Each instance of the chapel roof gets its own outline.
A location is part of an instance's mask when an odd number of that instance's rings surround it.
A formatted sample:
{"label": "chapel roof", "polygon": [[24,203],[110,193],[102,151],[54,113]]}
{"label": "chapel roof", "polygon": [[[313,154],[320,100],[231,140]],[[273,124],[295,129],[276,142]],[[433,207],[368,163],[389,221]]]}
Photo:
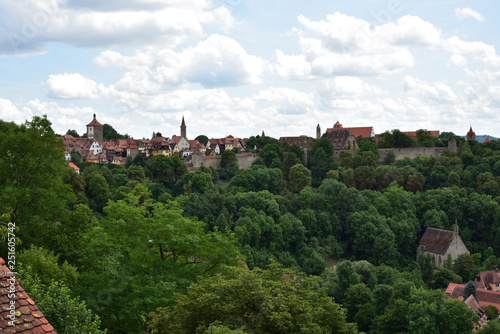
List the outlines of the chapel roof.
{"label": "chapel roof", "polygon": [[454,232],[446,230],[428,227],[425,232],[420,241],[418,245],[423,246],[423,251],[438,254],[444,254],[448,248],[454,236]]}

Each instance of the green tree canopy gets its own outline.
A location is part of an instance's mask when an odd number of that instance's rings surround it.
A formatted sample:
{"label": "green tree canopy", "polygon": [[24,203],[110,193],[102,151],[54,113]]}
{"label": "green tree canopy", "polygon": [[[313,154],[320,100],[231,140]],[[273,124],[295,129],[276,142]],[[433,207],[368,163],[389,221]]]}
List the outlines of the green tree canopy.
{"label": "green tree canopy", "polygon": [[22,125],[6,122],[0,120],[0,153],[0,184],[0,217],[4,217],[5,222],[15,223],[19,228],[18,237],[28,244],[35,241],[32,238],[40,238],[45,233],[50,233],[48,228],[43,227],[52,225],[54,221],[61,218],[66,212],[66,205],[69,200],[73,201],[75,197],[69,185],[64,184],[62,177],[68,169],[64,155],[64,147],[62,141],[56,137],[46,116],[41,117],[35,116],[31,121],[27,121]]}
{"label": "green tree canopy", "polygon": [[81,136],[76,132],[78,131],[74,130],[68,129],[66,133],[66,135],[70,135],[74,137],[74,138],[78,138]]}
{"label": "green tree canopy", "polygon": [[209,140],[209,138],[205,135],[199,135],[194,139],[200,142],[202,144],[206,146]]}
{"label": "green tree canopy", "polygon": [[356,333],[356,327],[345,322],[345,313],[337,303],[322,290],[314,289],[314,279],[272,265],[268,270],[237,268],[227,268],[223,274],[200,280],[197,284],[190,286],[186,295],[177,295],[175,307],[161,308],[155,313],[150,314],[149,329],[159,334],[201,333],[209,333],[209,328],[214,325],[225,326],[231,330],[253,333]]}
{"label": "green tree canopy", "polygon": [[120,139],[129,138],[129,136],[127,134],[123,135],[118,133],[112,126],[108,124],[104,124],[103,127],[103,139]]}
{"label": "green tree canopy", "polygon": [[290,181],[290,184],[295,191],[299,192],[304,188],[311,185],[311,173],[306,167],[299,163],[290,168],[290,173],[289,177]]}
{"label": "green tree canopy", "polygon": [[239,168],[238,161],[238,159],[233,151],[232,151],[227,150],[222,153],[221,158],[220,166],[228,172],[231,177],[235,175],[237,172]]}

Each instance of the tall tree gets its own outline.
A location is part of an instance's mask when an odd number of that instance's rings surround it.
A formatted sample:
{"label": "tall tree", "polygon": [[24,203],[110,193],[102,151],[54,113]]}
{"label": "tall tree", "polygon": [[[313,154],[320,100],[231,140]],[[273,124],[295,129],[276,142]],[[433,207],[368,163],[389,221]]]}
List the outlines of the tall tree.
{"label": "tall tree", "polygon": [[0,181],[0,215],[6,223],[16,224],[19,228],[18,236],[27,244],[34,242],[34,237],[39,238],[45,233],[49,233],[48,229],[43,228],[44,225],[53,225],[53,222],[65,214],[67,201],[75,198],[70,186],[63,183],[62,177],[68,168],[64,155],[64,147],[62,141],[56,137],[46,116],[41,117],[36,116],[30,121],[26,121],[22,126],[0,120],[0,153]]}
{"label": "tall tree", "polygon": [[118,139],[129,138],[129,135],[125,134],[126,135],[123,135],[117,132],[112,126],[108,124],[104,124],[103,127],[103,137],[105,140],[108,139]]}
{"label": "tall tree", "polygon": [[70,135],[74,137],[75,138],[79,138],[80,136],[77,132],[76,130],[68,129],[66,133],[66,135]]}
{"label": "tall tree", "polygon": [[175,292],[185,291],[186,287],[198,278],[218,272],[222,264],[236,264],[239,254],[234,243],[233,235],[216,232],[206,232],[205,224],[199,220],[185,218],[175,202],[165,204],[148,200],[141,203],[139,196],[129,194],[122,200],[110,202],[104,210],[106,216],[100,227],[96,227],[85,236],[86,243],[86,254],[95,260],[91,270],[81,274],[79,290],[89,304],[102,318],[103,324],[117,333],[138,333],[143,332],[147,314],[162,306],[171,305]]}
{"label": "tall tree", "polygon": [[235,175],[237,172],[239,168],[238,164],[238,160],[235,153],[227,150],[223,152],[221,156],[221,160],[220,164],[221,168],[225,169],[231,177]]}
{"label": "tall tree", "polygon": [[204,279],[189,288],[186,295],[177,295],[175,307],[163,308],[150,315],[149,328],[159,334],[206,333],[210,326],[217,324],[239,332],[260,333],[358,333],[354,325],[346,323],[344,311],[323,291],[314,289],[314,280],[296,273],[284,270],[273,265],[267,270],[236,268],[227,268],[224,274]]}
{"label": "tall tree", "polygon": [[205,135],[199,135],[194,139],[197,140],[202,144],[206,146],[209,140],[209,138]]}
{"label": "tall tree", "polygon": [[475,283],[472,281],[468,281],[464,289],[464,294],[463,299],[466,300],[471,294],[477,301],[477,296],[476,287]]}
{"label": "tall tree", "polygon": [[294,190],[294,191],[299,192],[306,187],[311,185],[311,173],[306,167],[299,163],[290,168],[290,175],[289,173],[290,184]]}

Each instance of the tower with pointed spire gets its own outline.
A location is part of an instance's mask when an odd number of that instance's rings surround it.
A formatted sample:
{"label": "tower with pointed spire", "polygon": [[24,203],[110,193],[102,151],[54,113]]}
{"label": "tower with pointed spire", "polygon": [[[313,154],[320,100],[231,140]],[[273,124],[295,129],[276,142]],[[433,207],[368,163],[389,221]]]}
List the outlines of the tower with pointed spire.
{"label": "tower with pointed spire", "polygon": [[181,137],[185,138],[186,139],[187,139],[187,135],[186,128],[187,128],[185,123],[184,116],[182,118],[182,122],[180,127],[181,133]]}
{"label": "tower with pointed spire", "polygon": [[466,139],[469,140],[474,140],[476,139],[476,135],[474,131],[473,131],[471,126],[470,125],[470,129],[466,136]]}
{"label": "tower with pointed spire", "polygon": [[96,119],[96,115],[94,112],[93,116],[93,120],[90,123],[86,125],[87,129],[87,138],[92,139],[92,138],[99,142],[103,142],[103,125],[99,122]]}
{"label": "tower with pointed spire", "polygon": [[316,130],[316,139],[320,139],[321,137],[321,129],[319,123],[318,124]]}

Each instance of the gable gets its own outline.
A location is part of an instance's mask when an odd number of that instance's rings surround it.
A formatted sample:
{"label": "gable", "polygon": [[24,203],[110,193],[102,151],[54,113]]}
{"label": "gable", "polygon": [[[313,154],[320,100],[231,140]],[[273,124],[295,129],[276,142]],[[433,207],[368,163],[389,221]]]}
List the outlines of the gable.
{"label": "gable", "polygon": [[427,228],[419,243],[423,251],[443,255],[447,250],[452,240],[454,235],[453,231],[444,230],[435,228]]}

